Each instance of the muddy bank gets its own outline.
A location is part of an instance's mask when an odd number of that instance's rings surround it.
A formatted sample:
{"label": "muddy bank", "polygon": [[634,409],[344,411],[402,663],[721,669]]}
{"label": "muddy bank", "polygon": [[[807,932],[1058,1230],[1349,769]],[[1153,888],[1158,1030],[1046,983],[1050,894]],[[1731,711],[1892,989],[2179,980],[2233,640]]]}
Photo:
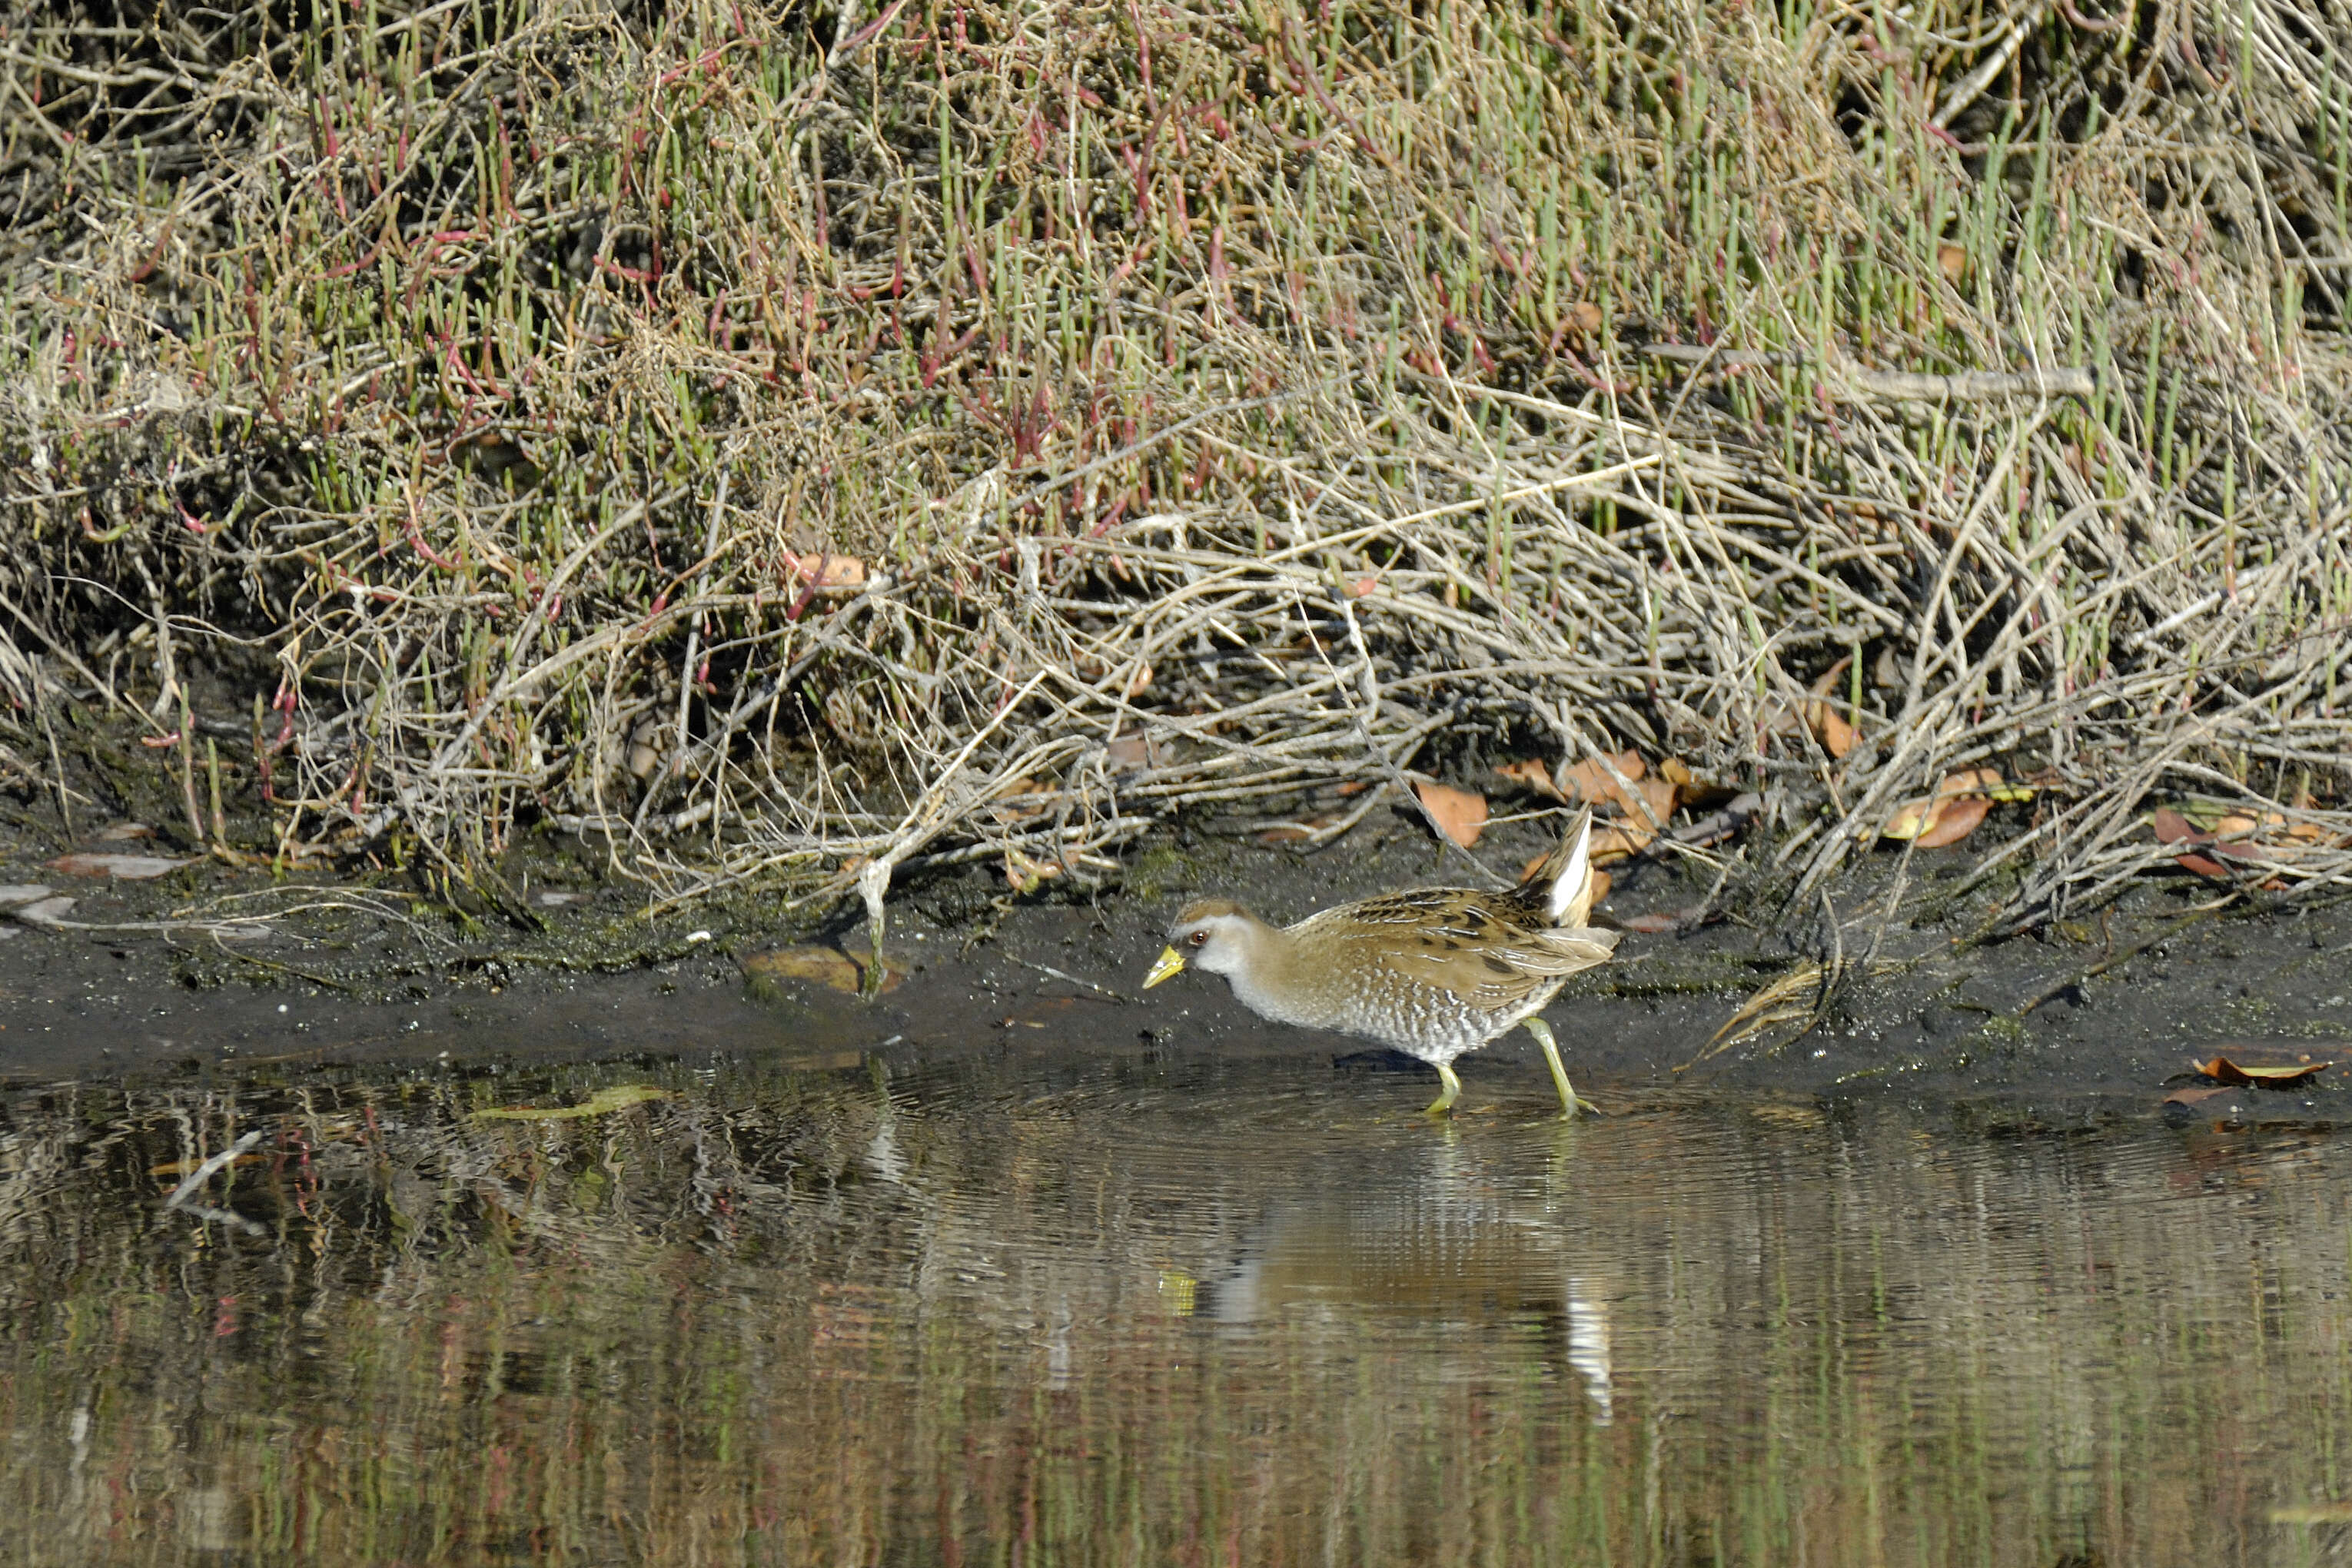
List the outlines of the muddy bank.
{"label": "muddy bank", "polygon": [[[1144,996],[1139,984],[1174,906],[1199,892],[1237,897],[1277,921],[1375,890],[1461,879],[1424,832],[1400,818],[1369,823],[1326,853],[1304,856],[1216,824],[1164,830],[1129,862],[1119,883],[1083,897],[1012,896],[992,873],[950,872],[908,885],[891,904],[889,989],[871,1002],[817,981],[760,972],[760,954],[803,944],[840,950],[839,979],[854,982],[866,934],[854,910],[785,911],[754,898],[649,914],[641,892],[599,881],[593,858],[553,846],[515,874],[544,930],[473,925],[391,886],[281,881],[196,858],[152,881],[68,875],[49,847],[22,843],[0,861],[0,882],[18,889],[17,917],[0,926],[0,1064],[17,1079],[238,1070],[289,1075],[325,1062],[758,1054],[845,1071],[875,1060],[1024,1057],[1040,1065],[1129,1056],[1171,1075],[1248,1071],[1253,1060],[1330,1060],[1334,1094],[1418,1106],[1428,1070],[1339,1037],[1263,1024],[1233,1003],[1221,982],[1191,974]],[[1882,929],[1873,908],[1894,857],[1842,883],[1822,915],[1791,925],[1729,905],[1693,930],[1641,930],[1705,905],[1710,887],[1696,875],[1654,862],[1622,863],[1601,917],[1628,925],[1617,963],[1577,979],[1549,1012],[1584,1090],[1612,1110],[1709,1092],[1985,1102],[2027,1117],[2120,1112],[2238,1119],[2336,1120],[2352,1101],[2326,1071],[2289,1089],[2230,1088],[2181,1075],[2219,1052],[2245,1066],[2352,1056],[2352,914],[2207,910],[2210,883],[2151,879],[2090,922],[2060,922],[2040,937],[1969,946],[1973,903],[1936,907],[1933,891],[1969,863],[1959,851],[1915,856],[1908,920]],[[1531,1042],[1514,1035],[1464,1062],[1468,1114],[1526,1108],[1550,1091]],[[1789,984],[1788,1016],[1708,1054],[1742,1005],[1818,955],[1842,952],[1847,967],[1821,1020],[1801,1034],[1819,982]],[[1542,843],[1540,825],[1511,824],[1480,846],[1488,865],[1511,868]],[[93,844],[173,858],[168,839]],[[52,889],[27,919],[23,890]]]}

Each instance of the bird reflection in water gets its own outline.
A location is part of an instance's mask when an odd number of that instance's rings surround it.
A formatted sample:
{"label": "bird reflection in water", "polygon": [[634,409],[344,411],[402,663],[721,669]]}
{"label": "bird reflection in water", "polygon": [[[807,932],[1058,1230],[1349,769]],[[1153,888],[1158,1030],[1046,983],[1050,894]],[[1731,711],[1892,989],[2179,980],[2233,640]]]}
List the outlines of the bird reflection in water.
{"label": "bird reflection in water", "polygon": [[1566,1187],[1577,1127],[1564,1124],[1528,1131],[1555,1140],[1544,1194],[1525,1194],[1523,1163],[1482,1160],[1458,1133],[1435,1142],[1402,1172],[1391,1164],[1377,1180],[1318,1187],[1274,1201],[1237,1246],[1227,1267],[1201,1282],[1192,1310],[1200,1319],[1250,1326],[1320,1313],[1349,1319],[1368,1311],[1410,1317],[1434,1331],[1466,1336],[1507,1324],[1538,1323],[1558,1347],[1559,1360],[1580,1380],[1600,1425],[1612,1419],[1614,1397],[1607,1289],[1576,1244]]}

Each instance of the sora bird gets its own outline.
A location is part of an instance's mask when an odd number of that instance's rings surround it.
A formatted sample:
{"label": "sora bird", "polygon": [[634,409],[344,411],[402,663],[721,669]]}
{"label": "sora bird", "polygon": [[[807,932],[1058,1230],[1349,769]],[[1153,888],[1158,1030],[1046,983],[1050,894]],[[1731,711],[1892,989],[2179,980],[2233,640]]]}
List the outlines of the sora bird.
{"label": "sora bird", "polygon": [[1204,899],[1183,907],[1169,931],[1169,945],[1144,981],[1149,989],[1189,966],[1224,975],[1237,999],[1257,1015],[1279,1022],[1353,1035],[1409,1054],[1434,1067],[1444,1087],[1428,1112],[1446,1113],[1461,1092],[1453,1060],[1523,1024],[1542,1047],[1567,1115],[1575,1116],[1580,1103],[1569,1082],[1553,1034],[1538,1015],[1574,973],[1609,960],[1618,933],[1585,927],[1592,895],[1590,810],[1518,887],[1507,891],[1433,889],[1387,894],[1325,910],[1286,928],[1275,929],[1233,901]]}

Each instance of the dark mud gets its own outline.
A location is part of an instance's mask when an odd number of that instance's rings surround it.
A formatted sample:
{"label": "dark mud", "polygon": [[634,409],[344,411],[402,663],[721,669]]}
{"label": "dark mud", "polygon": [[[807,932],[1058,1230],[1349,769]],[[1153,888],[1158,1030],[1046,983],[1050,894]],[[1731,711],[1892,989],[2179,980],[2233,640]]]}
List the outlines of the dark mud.
{"label": "dark mud", "polygon": [[[889,992],[870,1002],[816,983],[746,977],[764,951],[815,942],[863,959],[866,934],[848,911],[791,910],[750,896],[649,917],[642,891],[599,881],[594,857],[551,850],[520,868],[516,882],[542,931],[466,921],[394,885],[278,880],[197,859],[155,882],[67,876],[42,846],[0,859],[0,883],[50,887],[86,930],[0,922],[0,1070],[18,1079],[247,1068],[298,1076],[304,1064],[749,1053],[841,1065],[977,1056],[1076,1063],[1127,1058],[1171,1074],[1245,1070],[1260,1058],[1330,1062],[1334,1097],[1412,1108],[1427,1095],[1427,1068],[1339,1037],[1266,1025],[1234,1005],[1218,980],[1187,974],[1145,996],[1139,984],[1175,905],[1201,892],[1238,897],[1276,921],[1378,889],[1461,880],[1461,864],[1402,820],[1373,824],[1314,857],[1210,827],[1176,830],[1131,856],[1122,882],[1084,893],[1012,897],[992,869],[912,879],[893,892]],[[2054,1121],[2126,1115],[2333,1122],[2352,1106],[2335,1069],[2287,1090],[2246,1089],[2168,1106],[2200,1059],[2282,1063],[2352,1056],[2352,913],[2205,912],[2215,889],[2194,877],[2149,880],[2098,916],[2001,943],[1969,943],[1973,905],[1936,897],[1970,865],[1964,849],[1916,855],[1903,922],[1880,929],[1888,858],[1832,897],[1838,916],[1773,926],[1737,910],[1687,931],[1625,934],[1617,963],[1578,978],[1549,1012],[1580,1089],[1612,1110],[1718,1094],[1969,1104],[1998,1119]],[[1709,1042],[1758,988],[1825,952],[1843,954],[1847,975],[1820,1023],[1793,1039],[1791,1023],[1709,1056]],[[1515,1034],[1463,1062],[1466,1113],[1539,1100],[1550,1092],[1532,1042]],[[1709,879],[1664,864],[1620,864],[1603,921],[1685,912],[1705,903]],[[1487,865],[1511,868],[1543,843],[1537,824],[1500,827],[1479,849]],[[262,937],[203,929],[202,920],[274,914]],[[87,847],[170,854],[169,842],[113,842]]]}

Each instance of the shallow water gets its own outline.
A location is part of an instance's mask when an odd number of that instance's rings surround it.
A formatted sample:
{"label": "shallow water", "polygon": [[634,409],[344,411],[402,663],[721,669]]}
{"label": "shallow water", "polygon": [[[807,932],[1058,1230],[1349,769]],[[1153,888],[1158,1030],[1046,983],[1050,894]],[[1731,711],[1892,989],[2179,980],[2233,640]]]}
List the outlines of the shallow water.
{"label": "shallow water", "polygon": [[[1426,1084],[1297,1060],[1062,1062],[984,1052],[932,1063],[898,1056],[419,1071],[307,1069],[283,1082],[16,1090],[0,1140],[0,1307],[7,1447],[0,1555],[23,1563],[2304,1563],[2352,1544],[2352,1163],[2334,1133],[2116,1126],[2067,1136],[1974,1131],[1955,1113],[1694,1100],[1570,1126],[1540,1116],[1539,1083],[1439,1127],[1413,1114]],[[654,1085],[668,1096],[572,1120],[484,1120],[480,1108],[578,1103],[614,1085]],[[249,1160],[166,1207],[190,1163],[255,1131]]]}

